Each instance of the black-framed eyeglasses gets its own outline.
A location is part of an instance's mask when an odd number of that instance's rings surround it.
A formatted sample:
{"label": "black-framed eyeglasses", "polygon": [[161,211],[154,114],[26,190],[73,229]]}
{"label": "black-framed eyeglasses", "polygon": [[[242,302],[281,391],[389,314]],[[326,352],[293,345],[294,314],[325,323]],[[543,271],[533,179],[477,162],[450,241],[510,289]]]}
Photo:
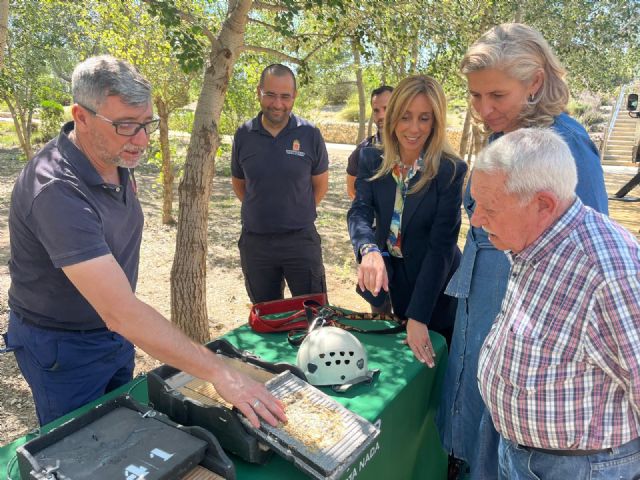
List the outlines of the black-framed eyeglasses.
{"label": "black-framed eyeglasses", "polygon": [[160,119],[156,117],[149,121],[144,123],[129,121],[113,121],[107,118],[88,107],[81,104],[77,104],[100,119],[109,123],[114,127],[117,134],[123,136],[131,137],[136,135],[141,129],[144,129],[146,134],[150,135],[158,129],[159,125]]}

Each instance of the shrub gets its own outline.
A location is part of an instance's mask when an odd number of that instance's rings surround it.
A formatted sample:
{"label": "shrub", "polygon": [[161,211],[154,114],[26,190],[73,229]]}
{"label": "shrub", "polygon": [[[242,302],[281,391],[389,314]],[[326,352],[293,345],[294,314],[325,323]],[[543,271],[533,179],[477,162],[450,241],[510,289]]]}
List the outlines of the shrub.
{"label": "shrub", "polygon": [[580,117],[581,123],[586,127],[591,127],[598,124],[605,122],[606,120],[605,116],[596,110],[590,110]]}
{"label": "shrub", "polygon": [[41,104],[40,117],[41,123],[39,131],[38,140],[44,143],[57,136],[64,121],[64,107],[59,103],[52,100],[44,100]]}
{"label": "shrub", "polygon": [[586,113],[586,112],[592,108],[592,106],[586,103],[577,101],[575,100],[571,100],[568,105],[568,109],[571,116],[576,117],[580,117]]}
{"label": "shrub", "polygon": [[[355,122],[359,122],[359,102],[357,92],[350,97],[345,107],[338,113],[338,117],[344,121]],[[370,107],[367,99],[366,111],[366,115],[370,115]]]}
{"label": "shrub", "polygon": [[356,90],[356,86],[350,82],[339,82],[339,83],[327,85],[324,91],[324,95],[328,104],[333,105],[338,105],[347,102],[349,98],[353,95]]}

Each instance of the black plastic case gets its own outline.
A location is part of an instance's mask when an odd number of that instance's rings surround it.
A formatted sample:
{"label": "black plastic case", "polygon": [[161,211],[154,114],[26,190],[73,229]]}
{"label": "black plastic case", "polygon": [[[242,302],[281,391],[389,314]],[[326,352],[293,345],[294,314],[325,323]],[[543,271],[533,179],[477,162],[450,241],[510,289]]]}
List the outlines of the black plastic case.
{"label": "black plastic case", "polygon": [[[149,399],[154,408],[164,413],[177,422],[184,425],[196,425],[211,431],[216,437],[224,449],[228,450],[248,462],[262,464],[268,460],[272,453],[268,446],[261,442],[252,431],[248,430],[240,420],[237,411],[220,404],[219,406],[205,405],[193,401],[180,392],[173,389],[165,381],[180,372],[173,367],[165,365],[155,369],[148,373],[147,380]],[[232,358],[241,360],[273,374],[277,374],[287,371],[306,381],[305,376],[300,369],[292,365],[284,363],[270,363],[262,360],[249,352],[240,350],[225,340],[216,340],[206,345],[211,351]]]}
{"label": "black plastic case", "polygon": [[20,473],[23,480],[89,480],[111,480],[115,478],[155,480],[166,480],[178,478],[198,465],[231,480],[235,480],[235,467],[223,450],[213,434],[199,427],[185,427],[175,423],[162,414],[137,402],[126,394],[104,403],[18,448],[17,454]]}

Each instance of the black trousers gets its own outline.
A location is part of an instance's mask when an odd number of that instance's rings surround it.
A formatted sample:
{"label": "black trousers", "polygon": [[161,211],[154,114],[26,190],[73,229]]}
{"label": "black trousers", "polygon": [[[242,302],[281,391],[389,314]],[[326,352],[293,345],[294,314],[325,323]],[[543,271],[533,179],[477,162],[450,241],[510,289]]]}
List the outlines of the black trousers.
{"label": "black trousers", "polygon": [[246,289],[252,303],[283,299],[285,280],[293,296],[326,292],[325,273],[322,258],[321,239],[314,225],[313,225],[307,228],[284,233],[272,234],[259,234],[243,231],[238,242]]}
{"label": "black trousers", "polygon": [[[401,318],[406,318],[406,311],[408,307],[415,288],[415,281],[410,280],[409,276],[406,269],[406,259],[391,257],[385,257],[385,265],[390,276],[390,281],[389,292],[393,308],[393,312]],[[448,348],[450,346],[455,318],[455,314],[457,303],[457,299],[444,294],[444,286],[443,291],[439,293],[438,298],[433,310],[431,320],[428,328],[444,336]],[[455,271],[456,265],[451,271]]]}

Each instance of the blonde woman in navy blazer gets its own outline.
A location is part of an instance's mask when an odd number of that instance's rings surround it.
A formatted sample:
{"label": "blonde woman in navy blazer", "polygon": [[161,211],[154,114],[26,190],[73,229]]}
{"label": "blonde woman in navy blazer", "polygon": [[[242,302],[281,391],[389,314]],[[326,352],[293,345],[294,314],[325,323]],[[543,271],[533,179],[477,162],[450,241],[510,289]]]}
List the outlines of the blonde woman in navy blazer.
{"label": "blonde woman in navy blazer", "polygon": [[455,315],[455,299],[444,295],[443,291],[452,273],[456,270],[460,255],[457,242],[461,219],[460,207],[463,181],[468,167],[452,151],[446,136],[446,99],[441,86],[431,77],[419,75],[405,78],[393,92],[386,111],[382,148],[372,147],[363,150],[356,182],[356,196],[348,213],[349,232],[358,263],[358,286],[368,296],[378,296],[382,290],[389,291],[394,313],[407,319],[407,343],[419,361],[434,366],[434,357],[428,330],[432,329],[450,339]]}

